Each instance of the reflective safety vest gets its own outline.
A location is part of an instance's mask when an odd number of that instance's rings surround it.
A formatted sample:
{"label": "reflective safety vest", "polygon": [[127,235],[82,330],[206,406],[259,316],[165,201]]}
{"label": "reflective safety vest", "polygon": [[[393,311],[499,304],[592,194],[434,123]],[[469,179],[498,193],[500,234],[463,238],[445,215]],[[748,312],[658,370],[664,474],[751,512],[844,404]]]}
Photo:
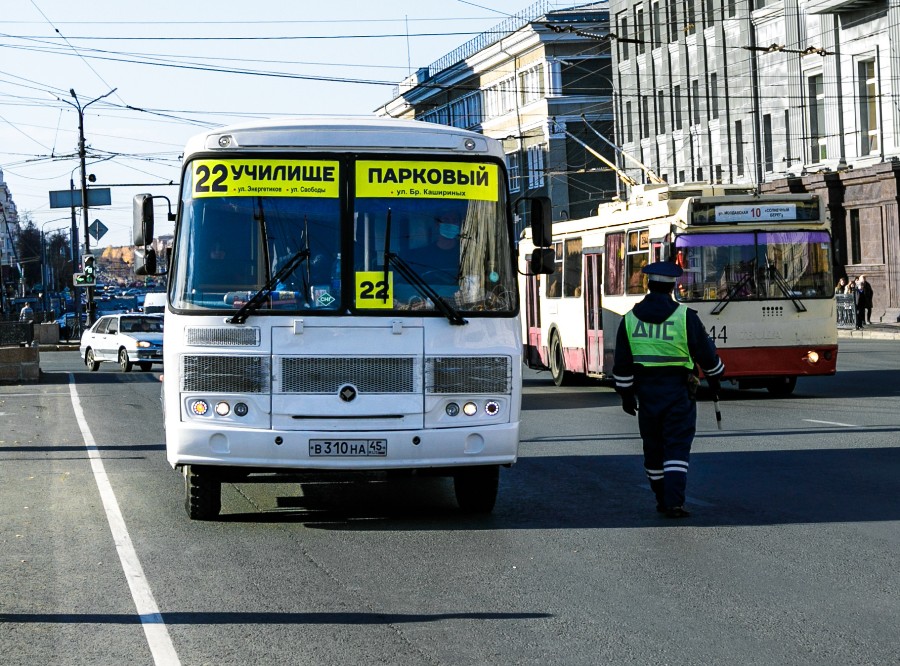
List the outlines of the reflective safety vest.
{"label": "reflective safety vest", "polygon": [[640,320],[630,310],[625,316],[626,331],[634,362],[647,367],[684,367],[691,370],[694,365],[689,352],[686,321],[687,307],[679,304],[675,311],[662,323],[651,323]]}

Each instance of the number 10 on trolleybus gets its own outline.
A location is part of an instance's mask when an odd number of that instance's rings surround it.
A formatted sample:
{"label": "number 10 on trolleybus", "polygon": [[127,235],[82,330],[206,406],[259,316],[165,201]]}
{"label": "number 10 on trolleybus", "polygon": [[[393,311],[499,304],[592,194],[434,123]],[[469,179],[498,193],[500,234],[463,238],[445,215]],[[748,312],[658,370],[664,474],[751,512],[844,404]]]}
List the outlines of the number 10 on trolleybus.
{"label": "number 10 on trolleybus", "polygon": [[[500,143],[474,133],[419,122],[374,120],[370,121],[270,121],[226,128],[196,136],[186,146],[173,243],[168,254],[163,396],[167,458],[185,476],[185,506],[192,519],[212,519],[221,511],[221,485],[262,472],[411,470],[451,476],[460,508],[483,513],[494,508],[500,467],[516,462],[520,413],[522,340],[504,157]],[[143,274],[155,274],[152,195],[135,197],[136,268]]]}
{"label": "number 10 on trolleybus", "polygon": [[[551,276],[523,276],[525,361],[532,368],[549,368],[557,386],[577,375],[610,378],[617,328],[622,317],[646,294],[646,277],[640,270],[651,261],[670,260],[685,270],[676,284],[674,298],[697,311],[726,366],[726,377],[742,388],[766,388],[775,395],[791,394],[799,377],[836,373],[837,337],[830,225],[821,199],[815,194],[755,194],[740,186],[650,184],[634,186],[629,200],[601,204],[595,217],[554,223],[551,243],[556,270]],[[519,245],[520,272],[525,273],[536,244],[527,230]]]}

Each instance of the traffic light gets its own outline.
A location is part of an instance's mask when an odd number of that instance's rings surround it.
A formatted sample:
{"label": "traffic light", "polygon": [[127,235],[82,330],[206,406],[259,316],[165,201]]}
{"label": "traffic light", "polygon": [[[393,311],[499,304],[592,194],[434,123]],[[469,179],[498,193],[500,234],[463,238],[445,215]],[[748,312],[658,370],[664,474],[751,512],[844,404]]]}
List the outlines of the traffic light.
{"label": "traffic light", "polygon": [[74,274],[73,278],[75,286],[88,287],[95,286],[96,282],[96,276],[95,259],[94,255],[87,254],[82,256],[82,262],[83,272]]}

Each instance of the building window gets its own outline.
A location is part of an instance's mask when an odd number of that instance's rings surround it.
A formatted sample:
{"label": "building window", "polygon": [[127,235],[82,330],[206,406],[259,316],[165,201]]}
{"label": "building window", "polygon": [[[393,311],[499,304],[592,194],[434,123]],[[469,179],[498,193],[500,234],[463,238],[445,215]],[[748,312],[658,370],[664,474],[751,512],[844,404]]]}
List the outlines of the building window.
{"label": "building window", "polygon": [[860,155],[874,154],[879,152],[878,83],[877,77],[876,64],[874,60],[859,62],[859,101],[860,133]]}
{"label": "building window", "polygon": [[673,109],[674,123],[673,130],[682,130],[683,126],[682,124],[681,101],[681,85],[675,85],[673,89]]}
{"label": "building window", "polygon": [[645,52],[644,20],[643,19],[644,11],[642,7],[637,7],[635,13],[636,33],[636,37],[639,41],[637,47],[637,51],[639,55]]}
{"label": "building window", "polygon": [[849,215],[849,220],[848,239],[850,247],[850,265],[857,265],[862,263],[862,246],[860,232],[860,209],[852,209],[848,211]]}
{"label": "building window", "polygon": [[686,35],[691,35],[695,34],[695,9],[694,0],[685,0],[684,5],[684,31]]}
{"label": "building window", "polygon": [[677,16],[677,0],[673,0],[669,3],[667,3],[667,17],[669,36],[669,42],[677,42],[679,35]]}
{"label": "building window", "polygon": [[692,125],[700,125],[700,98],[699,79],[694,79],[692,82],[692,94],[693,98],[692,103]]}
{"label": "building window", "polygon": [[817,163],[827,159],[827,152],[825,130],[825,108],[824,77],[822,73],[808,78],[809,98],[810,144],[811,162]]}
{"label": "building window", "polygon": [[763,139],[764,167],[766,173],[774,171],[773,145],[772,124],[772,117],[770,113],[763,116]]}
{"label": "building window", "polygon": [[659,0],[655,0],[651,5],[652,23],[651,27],[652,31],[652,47],[658,47],[661,43],[661,36],[662,20]]}
{"label": "building window", "polygon": [[514,192],[521,190],[521,179],[520,156],[519,151],[505,154],[509,180],[509,189]]}
{"label": "building window", "polygon": [[528,170],[528,189],[536,189],[544,186],[545,182],[544,165],[544,155],[543,146],[539,145],[534,145],[527,148]]}
{"label": "building window", "polygon": [[650,103],[648,94],[647,95],[642,96],[643,115],[642,122],[642,138],[650,138]]}
{"label": "building window", "polygon": [[665,94],[663,90],[659,90],[657,93],[657,107],[656,111],[657,125],[657,134],[665,134],[666,130],[665,115]]}
{"label": "building window", "polygon": [[727,4],[727,16],[730,18],[734,18],[736,15],[736,0],[726,0]]}
{"label": "building window", "polygon": [[710,96],[710,109],[711,119],[718,119],[719,115],[718,100],[718,81],[716,72],[709,75],[709,89],[708,93]]}
{"label": "building window", "polygon": [[[624,40],[617,40],[620,50],[620,56],[622,60],[627,60],[629,57],[629,42]],[[628,20],[626,16],[623,16],[619,18],[620,34],[626,39],[630,37],[628,33]]]}
{"label": "building window", "polygon": [[632,102],[628,100],[625,105],[625,112],[626,118],[625,129],[626,141],[630,143],[634,141],[633,130],[633,123]]}
{"label": "building window", "polygon": [[723,176],[723,169],[721,164],[714,165],[715,181],[717,183],[721,183]]}
{"label": "building window", "polygon": [[480,92],[476,92],[454,101],[449,105],[449,125],[463,129],[467,129],[481,123],[482,119],[481,108],[481,99]]}
{"label": "building window", "polygon": [[520,90],[520,98],[523,105],[537,101],[543,98],[544,94],[544,71],[543,62],[524,71],[519,74]]}
{"label": "building window", "polygon": [[742,121],[735,121],[735,149],[737,176],[744,176],[744,151],[742,131]]}

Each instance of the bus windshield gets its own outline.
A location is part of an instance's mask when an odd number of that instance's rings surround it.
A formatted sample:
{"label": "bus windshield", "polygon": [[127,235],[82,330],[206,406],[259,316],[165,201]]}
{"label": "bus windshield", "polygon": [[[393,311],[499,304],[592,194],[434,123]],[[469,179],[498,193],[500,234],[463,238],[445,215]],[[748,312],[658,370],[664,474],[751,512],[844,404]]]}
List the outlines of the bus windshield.
{"label": "bus windshield", "polygon": [[675,297],[681,301],[735,301],[802,298],[832,298],[833,288],[830,235],[824,231],[758,231],[737,233],[700,233],[679,235],[675,241],[675,262],[685,270],[677,284]]}
{"label": "bus windshield", "polygon": [[[359,161],[356,192],[347,187],[348,170],[336,160],[284,162],[225,159],[218,162],[222,174],[245,174],[270,163],[280,170],[327,167],[334,178],[324,187],[286,190],[281,182],[267,188],[234,183],[216,190],[207,161],[199,160],[187,165],[189,177],[184,188],[171,275],[173,308],[186,311],[238,310],[251,301],[252,314],[300,312],[379,314],[413,310],[438,316],[449,312],[514,314],[518,308],[504,182],[496,165],[464,162],[429,163],[422,170],[426,177],[434,173],[466,174],[491,169],[475,186],[457,185],[432,192],[399,188],[392,182],[361,183],[367,173],[408,175],[418,163],[400,160]],[[283,266],[293,260],[297,266],[270,285]],[[267,189],[279,189],[277,194],[266,194]]]}

